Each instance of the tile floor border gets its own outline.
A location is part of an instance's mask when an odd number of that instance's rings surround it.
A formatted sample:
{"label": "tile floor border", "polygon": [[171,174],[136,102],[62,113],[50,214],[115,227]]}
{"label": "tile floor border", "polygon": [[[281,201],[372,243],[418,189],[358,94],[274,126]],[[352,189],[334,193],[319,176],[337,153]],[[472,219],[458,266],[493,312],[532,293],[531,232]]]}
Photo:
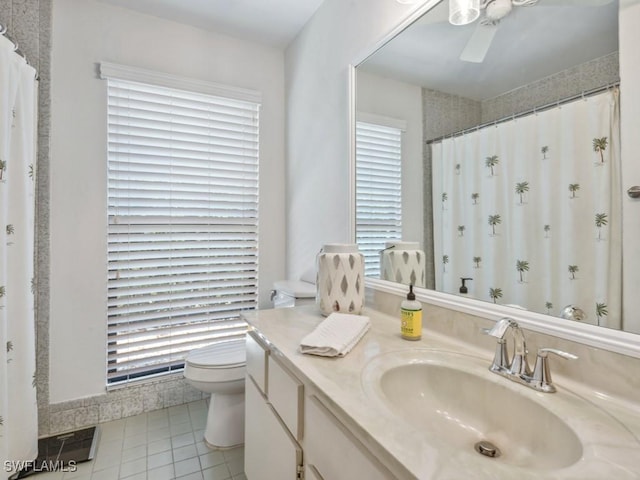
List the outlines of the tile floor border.
{"label": "tile floor border", "polygon": [[180,374],[174,374],[156,380],[115,389],[101,395],[49,405],[48,418],[48,428],[46,432],[40,431],[40,437],[53,435],[120,419],[132,417],[143,413],[155,411],[204,399],[209,396],[190,386]]}

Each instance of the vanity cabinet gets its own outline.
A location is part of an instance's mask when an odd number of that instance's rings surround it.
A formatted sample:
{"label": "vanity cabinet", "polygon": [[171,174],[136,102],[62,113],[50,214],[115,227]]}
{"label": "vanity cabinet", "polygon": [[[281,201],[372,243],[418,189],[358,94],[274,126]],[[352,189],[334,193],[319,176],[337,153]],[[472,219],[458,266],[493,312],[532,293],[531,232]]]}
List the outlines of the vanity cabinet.
{"label": "vanity cabinet", "polygon": [[247,335],[247,373],[245,389],[245,474],[249,480],[295,480],[301,478],[303,465],[302,448],[299,443],[302,433],[302,411],[303,385],[271,356],[267,350],[251,336]]}
{"label": "vanity cabinet", "polygon": [[247,337],[247,359],[245,441],[245,473],[248,480],[287,480],[291,479],[320,480],[351,480],[355,479],[380,480],[396,479],[344,425],[315,393],[313,387],[306,385],[278,359],[277,352],[272,353],[252,331]]}

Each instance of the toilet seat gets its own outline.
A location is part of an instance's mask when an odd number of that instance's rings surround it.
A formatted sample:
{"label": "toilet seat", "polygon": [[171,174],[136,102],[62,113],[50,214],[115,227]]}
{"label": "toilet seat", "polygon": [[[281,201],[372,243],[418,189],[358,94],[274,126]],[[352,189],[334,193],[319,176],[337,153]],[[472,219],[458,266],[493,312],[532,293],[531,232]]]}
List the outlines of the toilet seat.
{"label": "toilet seat", "polygon": [[228,342],[222,342],[216,343],[200,348],[191,351],[186,357],[185,362],[193,367],[208,369],[228,369],[246,366],[246,346],[245,339],[241,339]]}

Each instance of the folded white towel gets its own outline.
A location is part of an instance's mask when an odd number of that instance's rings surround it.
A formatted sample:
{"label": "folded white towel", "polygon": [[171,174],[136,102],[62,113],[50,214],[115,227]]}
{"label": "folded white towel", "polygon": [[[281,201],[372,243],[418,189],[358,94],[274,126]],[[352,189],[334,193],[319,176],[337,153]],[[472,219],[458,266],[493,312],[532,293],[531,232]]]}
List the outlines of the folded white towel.
{"label": "folded white towel", "polygon": [[303,353],[324,356],[344,356],[353,348],[364,335],[370,327],[370,322],[369,317],[333,312],[315,328],[312,332],[302,339],[299,350]]}

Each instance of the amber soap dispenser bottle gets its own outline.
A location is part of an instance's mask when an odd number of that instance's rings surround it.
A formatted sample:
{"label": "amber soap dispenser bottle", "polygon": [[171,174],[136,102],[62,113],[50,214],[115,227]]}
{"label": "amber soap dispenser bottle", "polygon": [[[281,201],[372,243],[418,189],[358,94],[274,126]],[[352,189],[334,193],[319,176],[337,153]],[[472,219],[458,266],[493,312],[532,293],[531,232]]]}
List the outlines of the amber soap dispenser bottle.
{"label": "amber soap dispenser bottle", "polygon": [[413,285],[410,285],[406,300],[403,300],[401,304],[401,335],[403,339],[410,340],[420,340],[422,331],[422,306],[420,302],[415,300],[415,295],[413,292]]}

